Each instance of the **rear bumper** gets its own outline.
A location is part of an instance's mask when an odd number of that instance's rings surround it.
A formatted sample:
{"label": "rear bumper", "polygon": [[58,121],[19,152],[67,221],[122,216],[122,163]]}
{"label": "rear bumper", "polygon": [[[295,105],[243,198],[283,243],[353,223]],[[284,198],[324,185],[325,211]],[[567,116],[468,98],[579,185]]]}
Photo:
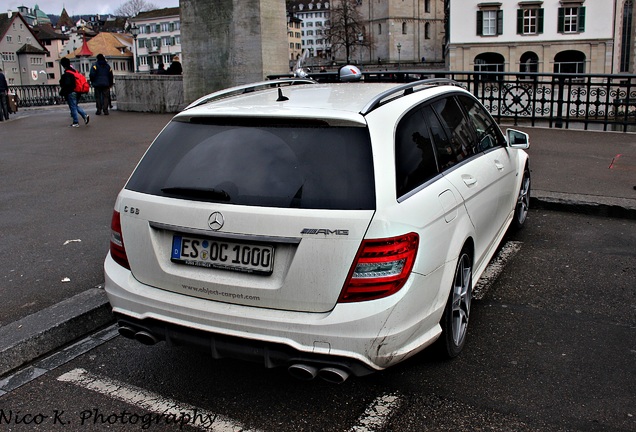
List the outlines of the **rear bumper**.
{"label": "rear bumper", "polygon": [[286,345],[218,334],[190,328],[153,319],[144,319],[140,320],[116,313],[120,334],[129,338],[134,338],[145,344],[152,344],[163,341],[176,346],[188,346],[197,348],[208,353],[215,359],[229,358],[264,364],[265,368],[286,367],[296,364],[304,364],[319,368],[332,367],[344,370],[356,376],[364,376],[376,371],[363,363],[349,358],[303,352],[294,349]]}
{"label": "rear bumper", "polygon": [[267,367],[284,366],[299,362],[341,367],[358,376],[381,370],[405,359],[432,343],[440,334],[439,322],[447,294],[438,292],[437,288],[443,275],[442,269],[426,277],[414,273],[401,291],[387,298],[359,303],[339,304],[327,313],[312,313],[265,309],[206,300],[155,288],[139,283],[130,272],[117,264],[108,255],[105,262],[105,288],[124,335],[131,337],[140,332],[147,332],[157,341],[203,348],[216,358],[228,357],[261,362]]}

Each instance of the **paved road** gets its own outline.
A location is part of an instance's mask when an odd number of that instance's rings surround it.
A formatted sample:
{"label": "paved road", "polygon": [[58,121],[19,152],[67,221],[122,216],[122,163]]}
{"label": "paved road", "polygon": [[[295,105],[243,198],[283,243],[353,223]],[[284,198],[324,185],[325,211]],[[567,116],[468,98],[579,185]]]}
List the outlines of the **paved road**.
{"label": "paved road", "polygon": [[[308,431],[404,432],[481,431],[500,432],[636,432],[636,331],[633,276],[636,269],[636,220],[609,218],[533,209],[525,229],[505,239],[521,246],[492,286],[473,305],[468,340],[463,354],[451,361],[439,361],[428,350],[386,371],[334,385],[321,381],[304,382],[291,378],[283,368],[267,370],[262,365],[229,360],[213,362],[208,354],[162,344],[149,347],[119,336],[54,369],[49,366],[56,358],[37,363],[26,377],[45,373],[0,397],[0,410],[48,415],[41,425],[11,425],[13,431],[114,430],[142,430],[140,417],[153,414],[158,421],[147,428],[154,431],[181,431],[180,424],[168,424],[165,415],[172,413],[217,417],[212,430]],[[55,424],[54,412],[60,413],[65,424]]]}
{"label": "paved road", "polygon": [[[164,115],[122,113],[115,110],[108,116],[92,116],[89,125],[77,129],[67,127],[71,123],[67,108],[35,111],[26,116],[0,124],[0,155],[2,178],[0,193],[3,198],[0,219],[3,240],[0,246],[0,296],[3,300],[0,305],[0,327],[50,306],[90,288],[100,286],[103,281],[102,263],[109,247],[110,221],[115,198],[137,162],[149,144],[172,116]],[[86,111],[94,114],[93,108]]]}

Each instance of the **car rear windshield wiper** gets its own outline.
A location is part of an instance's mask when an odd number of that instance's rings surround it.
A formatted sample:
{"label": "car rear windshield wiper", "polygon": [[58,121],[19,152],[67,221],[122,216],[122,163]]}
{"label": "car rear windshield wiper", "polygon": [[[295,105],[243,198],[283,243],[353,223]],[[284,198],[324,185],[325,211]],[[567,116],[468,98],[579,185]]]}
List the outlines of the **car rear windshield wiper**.
{"label": "car rear windshield wiper", "polygon": [[179,187],[167,187],[160,190],[168,195],[199,200],[229,201],[230,201],[231,197],[226,191],[221,189],[207,188]]}

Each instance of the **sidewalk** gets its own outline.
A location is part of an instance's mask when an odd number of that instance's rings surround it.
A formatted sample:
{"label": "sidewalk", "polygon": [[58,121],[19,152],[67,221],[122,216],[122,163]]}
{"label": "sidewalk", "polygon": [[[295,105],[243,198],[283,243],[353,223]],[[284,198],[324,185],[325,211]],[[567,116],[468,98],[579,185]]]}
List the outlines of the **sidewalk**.
{"label": "sidewalk", "polygon": [[585,213],[593,215],[636,219],[636,135],[614,132],[599,132],[538,128],[517,128],[530,134],[530,166],[532,174],[531,207]]}
{"label": "sidewalk", "polygon": [[[0,189],[4,200],[0,218],[3,240],[0,244],[0,266],[3,275],[0,294],[4,301],[0,305],[0,376],[112,322],[112,316],[103,288],[102,264],[108,249],[110,219],[115,198],[147,146],[172,116],[168,114],[129,113],[112,110],[110,116],[95,116],[93,104],[81,104],[91,116],[90,125],[69,129],[70,119],[66,106],[22,110],[7,122],[0,123],[0,150],[3,178]],[[632,134],[525,128],[531,137],[530,164],[532,175],[532,207],[585,213],[596,215],[636,219],[636,136]]]}

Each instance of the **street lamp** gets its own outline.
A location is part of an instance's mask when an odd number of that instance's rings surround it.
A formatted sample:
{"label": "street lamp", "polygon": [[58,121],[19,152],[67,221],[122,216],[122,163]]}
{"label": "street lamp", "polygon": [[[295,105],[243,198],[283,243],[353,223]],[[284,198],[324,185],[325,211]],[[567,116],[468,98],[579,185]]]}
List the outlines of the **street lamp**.
{"label": "street lamp", "polygon": [[140,32],[140,28],[134,23],[133,23],[129,30],[132,35],[134,40],[133,45],[134,43],[134,67],[137,73],[139,73],[139,64],[137,56],[137,37]]}
{"label": "street lamp", "polygon": [[398,41],[397,47],[398,53],[398,70],[400,70],[401,51],[401,45]]}
{"label": "street lamp", "polygon": [[361,67],[362,65],[362,50],[364,39],[363,34],[361,33],[358,34],[359,52],[359,59],[360,57],[359,63]]}

